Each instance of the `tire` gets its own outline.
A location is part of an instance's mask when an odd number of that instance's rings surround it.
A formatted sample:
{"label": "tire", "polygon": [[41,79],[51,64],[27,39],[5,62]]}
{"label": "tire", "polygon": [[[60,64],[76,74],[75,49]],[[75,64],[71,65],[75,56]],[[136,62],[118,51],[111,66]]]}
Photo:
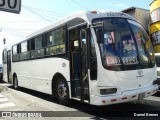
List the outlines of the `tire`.
{"label": "tire", "polygon": [[60,77],[56,80],[54,88],[55,92],[55,96],[58,100],[59,103],[63,105],[69,105],[70,104],[69,93],[69,89],[68,85],[66,81],[63,77]]}
{"label": "tire", "polygon": [[13,83],[13,88],[17,90],[18,88],[18,81],[17,76],[14,76]]}

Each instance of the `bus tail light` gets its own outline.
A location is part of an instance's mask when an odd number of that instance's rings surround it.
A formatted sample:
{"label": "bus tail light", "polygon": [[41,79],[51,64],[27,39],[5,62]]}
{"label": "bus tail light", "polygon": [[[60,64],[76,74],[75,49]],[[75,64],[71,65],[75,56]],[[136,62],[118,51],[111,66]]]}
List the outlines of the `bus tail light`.
{"label": "bus tail light", "polygon": [[101,95],[112,94],[117,92],[117,89],[115,88],[112,88],[108,89],[100,89],[100,93]]}

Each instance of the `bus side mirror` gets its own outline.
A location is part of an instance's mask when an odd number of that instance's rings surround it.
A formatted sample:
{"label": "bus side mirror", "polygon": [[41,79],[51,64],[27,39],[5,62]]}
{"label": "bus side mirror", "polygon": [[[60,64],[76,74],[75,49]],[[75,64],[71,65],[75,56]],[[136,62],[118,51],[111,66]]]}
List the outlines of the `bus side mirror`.
{"label": "bus side mirror", "polygon": [[96,33],[97,39],[97,43],[103,43],[104,39],[103,35],[104,37],[102,30],[98,30]]}

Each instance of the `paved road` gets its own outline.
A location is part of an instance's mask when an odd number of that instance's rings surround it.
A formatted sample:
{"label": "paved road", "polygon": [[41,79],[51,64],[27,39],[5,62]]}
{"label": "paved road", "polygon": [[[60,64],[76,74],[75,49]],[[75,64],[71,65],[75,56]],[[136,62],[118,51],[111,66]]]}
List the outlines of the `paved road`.
{"label": "paved road", "polygon": [[[118,116],[129,114],[149,113],[155,114],[155,115],[159,112],[160,114],[160,92],[143,100],[136,102],[131,102],[113,105],[106,106],[102,106],[100,107],[74,101],[72,103],[70,106],[65,106],[58,104],[57,100],[56,99],[52,99],[50,95],[22,88],[18,91],[13,89],[8,84],[4,83],[0,83],[0,111],[36,111],[34,112],[41,111],[48,111],[41,114],[44,116],[55,116],[57,120],[58,119],[62,118],[69,119],[75,119],[74,116],[77,119],[103,119],[107,116],[112,116],[106,118],[108,119],[113,119],[112,115],[113,116],[117,115]],[[160,119],[160,115],[159,117],[154,117],[154,120],[156,119]],[[136,119],[141,119],[141,117],[136,117]],[[48,118],[46,119],[50,119],[52,118]],[[124,118],[127,119],[129,118]]]}

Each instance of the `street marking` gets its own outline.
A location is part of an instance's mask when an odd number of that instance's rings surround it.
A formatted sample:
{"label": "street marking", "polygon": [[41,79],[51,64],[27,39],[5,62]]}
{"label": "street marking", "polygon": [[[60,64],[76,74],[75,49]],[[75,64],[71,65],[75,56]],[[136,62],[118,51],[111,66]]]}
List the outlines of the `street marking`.
{"label": "street marking", "polygon": [[5,104],[0,104],[0,108],[12,107],[16,105],[13,103],[3,103]]}
{"label": "street marking", "polygon": [[9,101],[7,98],[0,98],[0,102]]}

